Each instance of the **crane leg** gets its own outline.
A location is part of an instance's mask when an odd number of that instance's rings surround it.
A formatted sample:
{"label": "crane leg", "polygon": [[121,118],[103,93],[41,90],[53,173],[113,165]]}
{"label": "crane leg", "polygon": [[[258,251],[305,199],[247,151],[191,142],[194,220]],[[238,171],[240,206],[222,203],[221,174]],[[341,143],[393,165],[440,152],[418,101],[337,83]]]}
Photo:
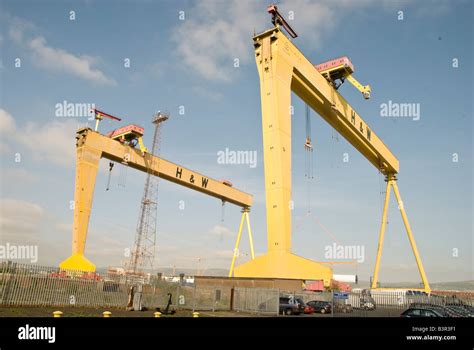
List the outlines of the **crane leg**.
{"label": "crane leg", "polygon": [[[295,56],[296,50],[292,52],[285,36],[280,36],[276,31],[272,34],[266,35],[255,43],[255,56],[260,79],[260,87],[265,188],[267,235],[268,252],[236,267],[234,273],[235,277],[268,278],[280,278],[314,280],[323,280],[325,285],[329,286],[333,273],[331,268],[320,263],[309,260],[293,254],[291,250],[292,226],[292,212],[291,149],[292,145],[291,138],[291,97],[292,85],[299,79],[310,85],[305,77],[315,73],[315,67],[305,60],[308,65],[297,73],[300,78],[296,78],[296,66],[304,59]],[[321,102],[326,108],[330,109],[329,105],[323,101],[324,97],[320,92],[314,94],[306,85],[301,85],[300,90],[294,92],[306,102],[317,100]],[[327,87],[326,80],[316,72],[318,79]]]}
{"label": "crane leg", "polygon": [[431,291],[424,269],[417,247],[416,243],[414,239],[412,231],[406,214],[401,197],[399,192],[398,187],[395,181],[393,181],[392,185],[398,204],[398,205],[407,233],[416,261],[422,281],[424,286],[425,292],[430,293]]}
{"label": "crane leg", "polygon": [[247,212],[243,211],[240,224],[235,246],[233,253],[233,256],[231,265],[229,273],[229,277],[232,277],[233,275],[234,268],[236,259],[238,255],[238,251],[240,243],[243,228],[245,217],[246,219],[246,213]]}
{"label": "crane leg", "polygon": [[244,209],[245,211],[246,220],[247,224],[247,228],[249,237],[249,242],[250,246],[251,254],[252,259],[255,259],[254,249],[252,233],[249,216],[249,211],[248,209]]}
{"label": "crane leg", "polygon": [[382,217],[377,254],[373,279],[371,288],[375,289],[377,286],[380,263],[386,226],[388,208],[389,204],[391,187],[393,188],[396,199],[397,199],[398,205],[404,224],[412,249],[423,284],[425,292],[430,293],[431,291],[417,247],[413,235],[403,204],[396,182],[396,178],[392,175],[388,175],[386,180],[387,182],[386,192]]}
{"label": "crane leg", "polygon": [[379,234],[379,239],[376,259],[375,268],[374,274],[372,282],[372,288],[376,288],[377,286],[379,270],[380,265],[380,261],[382,253],[384,238],[386,226],[388,209],[390,197],[391,187],[391,179],[387,179],[386,193],[385,196],[383,211],[380,231]]}
{"label": "crane leg", "polygon": [[247,208],[243,208],[242,211],[242,215],[238,233],[233,255],[232,261],[229,273],[229,277],[233,276],[236,258],[238,257],[239,253],[239,248],[244,224],[244,220],[246,223],[249,237],[249,241],[251,252],[252,261],[255,258],[253,240],[249,216],[249,209]]}
{"label": "crane leg", "polygon": [[74,202],[74,215],[73,234],[72,255],[60,264],[60,268],[66,270],[95,271],[95,265],[88,260],[84,256],[85,247],[92,204],[94,188],[100,160],[102,152],[94,148],[83,146],[77,148],[76,155],[77,159],[76,166],[76,184]]}

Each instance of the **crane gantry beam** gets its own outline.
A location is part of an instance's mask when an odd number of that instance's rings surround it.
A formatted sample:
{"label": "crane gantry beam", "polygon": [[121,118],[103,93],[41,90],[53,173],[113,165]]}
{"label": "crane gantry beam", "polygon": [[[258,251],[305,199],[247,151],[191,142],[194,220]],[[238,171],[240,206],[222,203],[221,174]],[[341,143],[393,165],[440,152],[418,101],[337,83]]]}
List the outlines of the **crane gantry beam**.
{"label": "crane gantry beam", "polygon": [[[399,170],[399,161],[355,110],[338,92],[335,88],[282,32],[279,25],[275,23],[275,27],[254,37],[255,57],[259,74],[261,103],[266,201],[268,252],[236,268],[234,275],[240,277],[290,278],[308,280],[323,280],[327,287],[332,277],[332,269],[322,263],[315,262],[298,256],[291,253],[291,124],[291,94],[292,90],[298,96],[336,130],[378,169],[390,179],[389,183],[392,187],[394,179]],[[410,229],[402,204],[401,210],[425,287],[429,289]],[[377,265],[380,259],[381,247],[379,247]]]}
{"label": "crane gantry beam", "polygon": [[89,128],[82,128],[77,131],[76,138],[76,173],[75,186],[72,255],[60,264],[60,268],[68,270],[95,271],[95,265],[85,258],[84,254],[95,185],[100,159],[105,158],[112,161],[121,162],[132,168],[144,172],[150,171],[154,175],[177,184],[233,204],[242,207],[247,213],[252,203],[252,195],[231,187],[227,181],[218,181],[202,174],[149,153],[144,153],[140,150],[103,135]]}

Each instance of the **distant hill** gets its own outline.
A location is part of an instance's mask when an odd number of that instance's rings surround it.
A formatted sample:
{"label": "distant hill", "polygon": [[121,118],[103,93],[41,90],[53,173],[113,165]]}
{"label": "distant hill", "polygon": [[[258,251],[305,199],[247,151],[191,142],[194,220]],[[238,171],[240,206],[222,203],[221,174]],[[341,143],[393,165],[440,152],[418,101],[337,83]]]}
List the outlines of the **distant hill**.
{"label": "distant hill", "polygon": [[451,282],[447,282],[435,283],[431,284],[431,288],[434,290],[449,290],[470,291],[474,291],[474,280],[470,280],[468,281]]}
{"label": "distant hill", "polygon": [[[474,291],[474,280],[470,280],[466,281],[446,282],[438,282],[430,283],[431,290],[447,290],[470,291]],[[408,282],[393,282],[391,283],[382,283],[380,287],[386,287],[391,288],[395,287],[406,288],[422,288],[422,285],[420,283]],[[356,284],[350,284],[354,288],[368,288],[370,285],[368,281],[360,281]]]}
{"label": "distant hill", "polygon": [[[179,268],[174,268],[175,274],[178,277],[180,273],[184,273],[187,276],[193,276],[197,274],[205,276],[220,276],[224,277],[228,276],[229,270],[220,268],[199,269],[199,274],[196,269],[192,268]],[[173,268],[169,267],[157,267],[152,273],[161,273],[165,275],[173,275]],[[108,268],[100,267],[102,268],[97,268],[97,272],[102,273],[106,273]]]}

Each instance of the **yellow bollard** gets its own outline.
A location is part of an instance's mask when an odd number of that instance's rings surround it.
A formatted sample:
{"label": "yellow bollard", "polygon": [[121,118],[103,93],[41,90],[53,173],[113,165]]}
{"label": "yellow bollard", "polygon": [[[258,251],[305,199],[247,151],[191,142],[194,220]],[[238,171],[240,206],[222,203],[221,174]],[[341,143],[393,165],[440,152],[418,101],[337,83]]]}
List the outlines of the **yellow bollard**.
{"label": "yellow bollard", "polygon": [[110,311],[106,311],[104,312],[103,313],[103,317],[106,318],[110,318],[112,314]]}
{"label": "yellow bollard", "polygon": [[200,317],[199,316],[199,312],[193,312],[192,314],[194,318]]}
{"label": "yellow bollard", "polygon": [[59,311],[54,311],[53,313],[53,317],[56,318],[60,318],[63,314],[63,312]]}
{"label": "yellow bollard", "polygon": [[162,312],[155,312],[154,314],[155,318],[160,318],[162,314],[160,313]]}

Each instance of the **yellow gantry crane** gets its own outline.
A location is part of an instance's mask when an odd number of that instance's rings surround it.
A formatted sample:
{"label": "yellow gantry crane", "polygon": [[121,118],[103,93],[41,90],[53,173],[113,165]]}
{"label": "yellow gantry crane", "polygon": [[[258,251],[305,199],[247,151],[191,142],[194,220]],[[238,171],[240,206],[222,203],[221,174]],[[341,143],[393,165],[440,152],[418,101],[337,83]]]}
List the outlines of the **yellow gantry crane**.
{"label": "yellow gantry crane", "polygon": [[[291,117],[290,112],[292,91],[298,96],[346,139],[386,177],[387,186],[372,288],[376,288],[382,251],[391,188],[393,188],[423,283],[425,291],[430,292],[430,288],[396,182],[396,176],[399,170],[399,163],[397,159],[382,141],[352,107],[338,92],[334,82],[335,77],[352,80],[353,66],[344,57],[321,66],[314,66],[281,30],[283,26],[293,38],[297,36],[278,12],[276,6],[272,5],[267,10],[272,14],[275,27],[253,37],[256,62],[260,79],[266,204],[268,249],[267,253],[235,268],[234,276],[239,277],[285,278],[309,280],[323,280],[325,285],[329,285],[333,274],[332,269],[322,263],[309,260],[291,253]],[[356,86],[366,98],[370,97],[370,86],[363,86],[357,82]]]}
{"label": "yellow gantry crane", "polygon": [[131,125],[117,129],[106,136],[99,133],[96,126],[96,131],[89,128],[80,128],[76,134],[76,166],[72,252],[71,256],[60,264],[60,268],[66,270],[95,271],[95,265],[84,256],[87,235],[95,185],[100,159],[104,158],[125,164],[130,167],[143,172],[150,172],[159,177],[177,184],[233,204],[242,207],[242,222],[245,218],[249,224],[249,210],[252,204],[252,196],[233,187],[229,181],[219,181],[174,163],[150,154],[144,146],[142,140],[144,129],[136,125]]}

